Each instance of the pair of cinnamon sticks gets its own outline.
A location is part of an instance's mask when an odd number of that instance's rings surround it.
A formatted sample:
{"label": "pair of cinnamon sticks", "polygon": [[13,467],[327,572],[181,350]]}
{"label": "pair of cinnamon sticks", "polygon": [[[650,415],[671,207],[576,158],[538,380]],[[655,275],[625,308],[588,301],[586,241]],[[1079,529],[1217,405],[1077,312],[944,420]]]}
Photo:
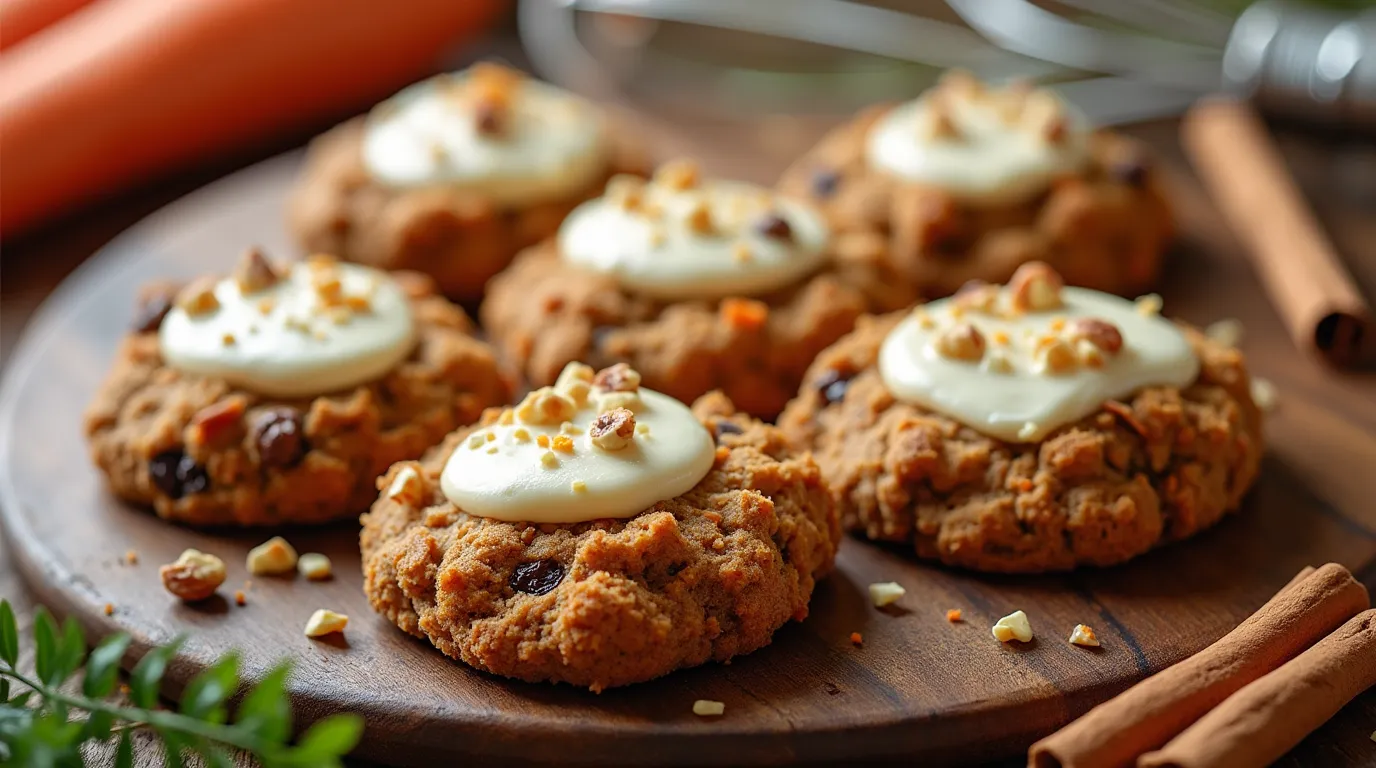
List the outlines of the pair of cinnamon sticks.
{"label": "pair of cinnamon sticks", "polygon": [[1265,605],[1228,634],[1199,653],[1147,679],[1036,744],[1029,750],[1029,768],[1240,768],[1264,766],[1276,760],[1363,690],[1376,684],[1376,610],[1371,610],[1368,593],[1346,568],[1333,563],[1303,570]]}

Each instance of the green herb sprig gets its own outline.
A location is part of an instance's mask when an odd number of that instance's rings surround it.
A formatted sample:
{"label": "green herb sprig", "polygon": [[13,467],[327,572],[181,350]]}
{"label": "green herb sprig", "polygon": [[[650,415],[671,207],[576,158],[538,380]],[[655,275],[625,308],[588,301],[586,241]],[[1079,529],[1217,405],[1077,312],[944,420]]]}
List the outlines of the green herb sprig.
{"label": "green herb sprig", "polygon": [[[44,608],[37,609],[34,622],[35,668],[32,676],[18,671],[19,635],[15,615],[9,601],[0,601],[0,765],[65,767],[82,765],[81,744],[117,738],[116,766],[133,766],[132,731],[150,728],[163,741],[166,766],[180,768],[186,755],[199,754],[210,768],[233,766],[227,748],[245,750],[256,756],[266,768],[341,767],[341,758],[355,747],[362,733],[362,718],[352,714],[333,715],[315,723],[291,746],[292,712],[286,693],[290,662],[278,663],[239,703],[231,723],[225,701],[239,689],[239,656],[231,651],[187,684],[178,711],[157,708],[158,693],[167,665],[185,638],[150,650],[130,673],[127,705],[110,700],[118,684],[119,663],[131,641],[127,634],[108,636],[88,654],[79,625],[70,618],[60,626]],[[85,664],[79,693],[70,693],[63,687]]]}

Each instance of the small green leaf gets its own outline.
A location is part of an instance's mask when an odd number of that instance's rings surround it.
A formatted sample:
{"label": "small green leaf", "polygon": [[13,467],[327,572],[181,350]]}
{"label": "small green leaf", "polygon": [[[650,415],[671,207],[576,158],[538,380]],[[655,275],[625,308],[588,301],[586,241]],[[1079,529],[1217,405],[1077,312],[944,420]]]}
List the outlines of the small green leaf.
{"label": "small green leaf", "polygon": [[154,707],[157,703],[160,684],[168,662],[184,641],[184,637],[179,636],[166,646],[158,647],[148,652],[135,667],[130,677],[130,697],[135,705],[146,709]]}
{"label": "small green leaf", "polygon": [[83,683],[83,694],[91,698],[105,698],[113,692],[117,681],[120,662],[131,641],[127,634],[119,633],[106,638],[93,650],[88,658]]}
{"label": "small green leaf", "polygon": [[346,755],[357,745],[362,735],[364,723],[360,716],[353,714],[341,714],[328,717],[319,721],[310,727],[298,742],[297,752],[313,756],[334,758]]}
{"label": "small green leaf", "polygon": [[209,768],[234,768],[234,763],[224,751],[218,748],[211,746],[205,746],[199,750]]}
{"label": "small green leaf", "polygon": [[272,744],[283,744],[291,731],[291,710],[286,694],[286,681],[290,673],[290,661],[284,661],[269,671],[245,698],[238,708],[236,722],[263,740]]}
{"label": "small green leaf", "polygon": [[60,685],[68,679],[81,665],[86,655],[86,645],[84,636],[78,623],[73,618],[68,617],[63,624],[54,674],[56,681],[53,685]]}
{"label": "small green leaf", "polygon": [[51,678],[56,667],[59,648],[57,637],[57,627],[51,615],[41,605],[35,612],[33,632],[35,640],[35,669],[38,676],[43,682],[51,684]]}
{"label": "small green leaf", "polygon": [[157,732],[164,743],[164,763],[167,768],[183,768],[184,764],[183,757],[183,750],[186,745],[184,737],[180,734],[169,729],[158,728]]}
{"label": "small green leaf", "polygon": [[189,683],[183,694],[181,708],[182,713],[194,718],[219,723],[224,721],[223,702],[238,689],[238,653],[229,652],[215,664],[201,673]]}
{"label": "small green leaf", "polygon": [[26,707],[28,699],[35,693],[30,689],[16,695],[16,696],[8,702],[8,706],[17,709]]}
{"label": "small green leaf", "polygon": [[92,711],[84,724],[84,739],[88,740],[105,741],[110,735],[114,720],[114,716],[108,712],[98,711]]}
{"label": "small green leaf", "polygon": [[8,702],[10,690],[10,683],[9,679],[0,677],[0,703]]}
{"label": "small green leaf", "polygon": [[17,665],[18,653],[18,629],[14,612],[8,600],[0,600],[0,657],[11,669]]}
{"label": "small green leaf", "polygon": [[125,730],[121,732],[119,742],[116,751],[116,759],[115,764],[116,768],[133,768],[134,765],[132,743],[130,730]]}

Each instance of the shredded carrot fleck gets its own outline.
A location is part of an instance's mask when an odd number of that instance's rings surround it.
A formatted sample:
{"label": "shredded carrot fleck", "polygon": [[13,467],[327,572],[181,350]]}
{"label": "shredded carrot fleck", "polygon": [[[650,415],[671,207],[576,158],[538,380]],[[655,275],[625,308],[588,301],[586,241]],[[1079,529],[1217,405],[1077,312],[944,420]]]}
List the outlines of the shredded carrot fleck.
{"label": "shredded carrot fleck", "polygon": [[574,445],[572,439],[566,435],[556,435],[552,441],[552,446],[554,450],[569,453],[574,453]]}
{"label": "shredded carrot fleck", "polygon": [[112,603],[106,603],[104,606],[104,614],[107,616],[112,616],[115,609]]}
{"label": "shredded carrot fleck", "polygon": [[239,606],[243,606],[246,605],[246,597],[245,593],[241,590],[237,590],[234,594],[235,603]]}
{"label": "shredded carrot fleck", "polygon": [[1030,479],[1022,478],[1017,481],[1018,490],[1022,492],[1029,492],[1034,488],[1034,484]]}
{"label": "shredded carrot fleck", "polygon": [[542,448],[548,448],[550,444],[550,440],[548,436],[542,434],[537,436],[537,445]]}
{"label": "shredded carrot fleck", "polygon": [[720,313],[723,320],[730,326],[750,330],[760,329],[765,323],[768,313],[768,307],[761,302],[752,300],[736,298],[731,298],[723,301],[720,306]]}
{"label": "shredded carrot fleck", "polygon": [[949,609],[946,613],[946,617],[948,621],[953,623],[962,621],[962,611],[959,609]]}
{"label": "shredded carrot fleck", "polygon": [[853,632],[850,636],[850,640],[853,644],[858,646],[863,644],[863,638],[860,632]]}

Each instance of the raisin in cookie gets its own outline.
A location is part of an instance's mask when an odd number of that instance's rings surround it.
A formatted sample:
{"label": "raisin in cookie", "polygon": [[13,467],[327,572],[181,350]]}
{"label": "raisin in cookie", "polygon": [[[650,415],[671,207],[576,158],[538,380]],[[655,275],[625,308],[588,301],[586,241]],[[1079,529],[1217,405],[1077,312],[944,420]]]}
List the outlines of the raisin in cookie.
{"label": "raisin in cookie", "polygon": [[411,269],[431,275],[449,297],[468,300],[478,299],[486,282],[520,250],[551,235],[574,205],[599,193],[608,178],[617,173],[644,173],[645,164],[636,143],[596,107],[566,92],[494,64],[479,64],[464,72],[436,77],[407,89],[375,108],[369,116],[345,123],[314,141],[289,206],[289,225],[305,248],[388,269]]}
{"label": "raisin in cookie", "polygon": [[823,208],[838,233],[870,233],[883,238],[895,264],[926,296],[945,296],[972,279],[1003,283],[1022,264],[1038,259],[1052,265],[1071,284],[1127,295],[1143,292],[1153,284],[1174,227],[1162,185],[1144,149],[1126,137],[1090,127],[1086,118],[1050,92],[1019,83],[1000,89],[990,88],[964,73],[952,73],[914,102],[870,108],[828,136],[783,175],[780,190],[809,198]]}
{"label": "raisin in cookie", "polygon": [[419,461],[398,463],[379,482],[382,495],[365,518],[361,541],[368,596],[378,613],[452,657],[495,674],[531,681],[565,682],[596,691],[662,676],[674,670],[749,653],[767,644],[778,627],[806,616],[815,581],[831,569],[841,532],[833,507],[812,459],[790,455],[778,430],[737,413],[720,393],[703,397],[692,410],[666,395],[638,387],[638,374],[623,363],[593,376],[591,368],[572,363],[554,388],[537,389],[515,408],[489,410],[480,425],[453,433]]}
{"label": "raisin in cookie", "polygon": [[1161,543],[1193,536],[1236,509],[1256,477],[1263,448],[1260,413],[1251,398],[1248,375],[1240,353],[1157,316],[1154,296],[1133,303],[1096,291],[1063,287],[1045,264],[1031,264],[1019,271],[1010,287],[980,286],[913,311],[862,320],[855,331],[819,357],[798,396],[778,422],[796,449],[811,449],[837,501],[845,526],[875,540],[909,543],[919,556],[977,570],[1030,572],[1123,562]]}
{"label": "raisin in cookie", "polygon": [[388,274],[318,256],[292,266],[273,266],[256,251],[249,251],[231,279],[206,278],[179,289],[167,284],[149,287],[133,332],[121,344],[111,371],[88,410],[85,429],[96,465],[105,473],[114,492],[129,501],[150,506],[163,518],[196,525],[265,525],[320,522],[352,517],[369,508],[377,475],[399,460],[418,457],[445,434],[478,418],[484,408],[505,401],[512,390],[489,347],[472,337],[473,327],[463,311],[433,293],[433,284],[421,275]]}
{"label": "raisin in cookie", "polygon": [[910,304],[916,296],[883,260],[883,250],[870,239],[835,241],[818,213],[809,205],[748,184],[701,178],[696,164],[680,160],[663,166],[649,184],[625,176],[613,180],[603,197],[581,205],[563,224],[557,237],[524,252],[509,269],[493,279],[481,311],[484,329],[534,386],[550,384],[568,361],[581,360],[603,366],[624,360],[641,372],[647,386],[687,402],[711,390],[721,390],[743,411],[764,418],[775,416],[789,400],[814,356],[846,332],[863,313],[891,311]]}

